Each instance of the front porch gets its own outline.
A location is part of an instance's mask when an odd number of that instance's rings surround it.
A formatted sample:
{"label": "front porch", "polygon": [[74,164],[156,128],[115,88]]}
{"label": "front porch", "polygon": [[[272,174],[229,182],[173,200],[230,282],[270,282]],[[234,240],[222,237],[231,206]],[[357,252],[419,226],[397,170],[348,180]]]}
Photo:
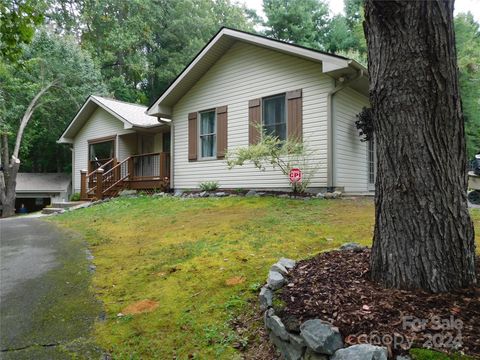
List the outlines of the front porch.
{"label": "front porch", "polygon": [[117,196],[119,192],[126,189],[143,190],[160,190],[164,191],[168,189],[170,176],[170,154],[167,152],[157,152],[130,156],[119,162],[114,158],[105,161],[92,171],[80,170],[81,187],[80,196],[82,200],[99,200],[108,197],[113,197]]}

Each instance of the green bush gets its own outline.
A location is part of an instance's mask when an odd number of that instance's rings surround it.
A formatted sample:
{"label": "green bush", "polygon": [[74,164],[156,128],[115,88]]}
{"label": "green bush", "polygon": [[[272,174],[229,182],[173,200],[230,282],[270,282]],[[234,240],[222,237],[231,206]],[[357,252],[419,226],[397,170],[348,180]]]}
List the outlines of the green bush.
{"label": "green bush", "polygon": [[80,193],[73,193],[70,197],[70,201],[80,201]]}
{"label": "green bush", "polygon": [[219,187],[219,185],[217,181],[206,181],[199,184],[199,188],[203,191],[214,191],[218,189]]}

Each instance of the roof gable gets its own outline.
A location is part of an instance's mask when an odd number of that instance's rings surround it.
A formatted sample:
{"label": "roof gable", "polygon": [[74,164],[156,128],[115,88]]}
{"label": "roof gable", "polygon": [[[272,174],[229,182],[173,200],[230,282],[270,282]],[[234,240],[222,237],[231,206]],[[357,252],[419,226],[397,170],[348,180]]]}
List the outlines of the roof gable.
{"label": "roof gable", "polygon": [[236,42],[240,41],[298,57],[321,63],[323,73],[332,73],[337,72],[342,69],[348,69],[352,64],[359,68],[364,68],[352,60],[344,57],[326,53],[321,51],[311,49],[262,36],[224,27],[214,36],[162,94],[147,110],[147,114],[152,115],[169,117],[171,114],[171,108],[216,62]]}
{"label": "roof gable", "polygon": [[101,108],[123,123],[125,129],[144,128],[150,128],[164,125],[164,123],[158,121],[156,117],[147,115],[145,106],[121,101],[98,96],[90,95],[63,133],[58,142],[61,143],[72,143],[75,136],[98,108]]}

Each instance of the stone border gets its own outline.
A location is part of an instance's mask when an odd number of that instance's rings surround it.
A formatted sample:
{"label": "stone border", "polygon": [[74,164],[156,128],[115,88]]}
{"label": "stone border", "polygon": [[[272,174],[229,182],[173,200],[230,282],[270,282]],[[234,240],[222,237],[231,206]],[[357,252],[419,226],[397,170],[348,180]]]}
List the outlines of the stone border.
{"label": "stone border", "polygon": [[[281,319],[274,309],[275,295],[277,291],[287,284],[285,277],[297,264],[293,259],[280,258],[278,262],[272,265],[269,271],[266,284],[261,288],[259,296],[260,307],[264,314],[264,325],[269,335],[270,342],[274,344],[282,359],[291,360],[388,360],[388,351],[386,347],[381,347],[368,344],[362,344],[345,347],[339,329],[330,323],[319,319],[310,319],[300,324],[296,321],[291,319]],[[346,243],[341,246],[340,250],[362,251],[363,247],[356,243]],[[407,356],[399,356],[396,360],[404,360],[411,359]]]}

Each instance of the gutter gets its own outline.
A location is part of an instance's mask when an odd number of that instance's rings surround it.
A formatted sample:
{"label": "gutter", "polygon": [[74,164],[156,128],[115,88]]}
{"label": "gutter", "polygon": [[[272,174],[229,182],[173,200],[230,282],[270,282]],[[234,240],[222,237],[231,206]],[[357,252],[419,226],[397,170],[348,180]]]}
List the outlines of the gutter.
{"label": "gutter", "polygon": [[360,66],[353,66],[357,68],[356,74],[352,77],[348,79],[349,78],[339,77],[340,84],[328,93],[327,98],[327,191],[329,192],[334,191],[334,186],[335,182],[334,175],[334,128],[333,119],[334,115],[333,108],[333,101],[334,95],[348,86],[349,84],[365,75],[365,70]]}

